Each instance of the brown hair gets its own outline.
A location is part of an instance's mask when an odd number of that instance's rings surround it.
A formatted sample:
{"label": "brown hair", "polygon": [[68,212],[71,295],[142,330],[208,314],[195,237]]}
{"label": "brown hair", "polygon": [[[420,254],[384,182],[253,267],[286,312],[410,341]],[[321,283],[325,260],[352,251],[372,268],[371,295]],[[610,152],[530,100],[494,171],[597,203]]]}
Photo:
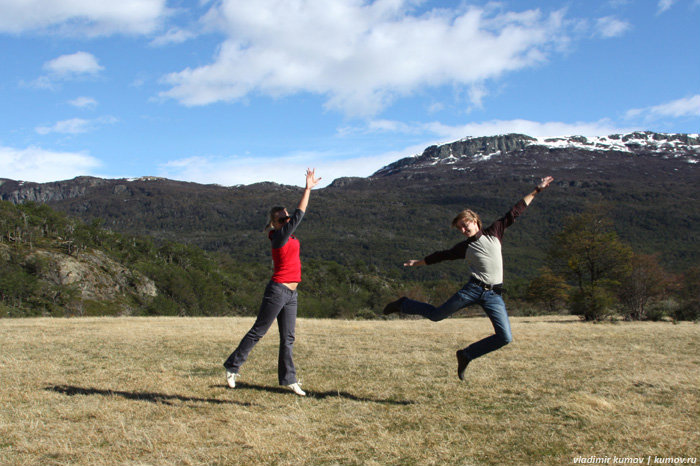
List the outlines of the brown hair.
{"label": "brown hair", "polygon": [[274,222],[277,218],[277,214],[284,211],[285,207],[280,206],[276,206],[276,207],[271,208],[268,215],[268,222],[265,226],[263,230],[263,232],[267,232],[269,230],[274,229]]}
{"label": "brown hair", "polygon": [[473,211],[468,209],[462,211],[453,219],[452,223],[452,227],[457,228],[457,224],[463,220],[472,221],[476,222],[480,231],[482,227],[482,223],[480,218],[478,214]]}

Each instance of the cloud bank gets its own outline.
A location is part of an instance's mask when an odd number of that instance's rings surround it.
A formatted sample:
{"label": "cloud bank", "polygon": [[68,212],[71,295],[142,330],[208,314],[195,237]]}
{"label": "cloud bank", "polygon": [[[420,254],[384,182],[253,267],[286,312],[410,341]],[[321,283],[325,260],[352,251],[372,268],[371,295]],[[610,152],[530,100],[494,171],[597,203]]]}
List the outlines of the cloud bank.
{"label": "cloud bank", "polygon": [[157,30],[169,13],[165,0],[124,0],[114,1],[80,0],[1,0],[0,5],[3,13],[0,17],[0,33],[18,34],[32,31],[72,35],[103,36],[117,33],[126,34],[147,34]]}
{"label": "cloud bank", "polygon": [[47,150],[34,146],[22,149],[0,146],[0,172],[4,178],[36,182],[47,182],[74,178],[74,177],[88,174],[101,165],[99,161],[91,156],[82,153],[58,152]]}
{"label": "cloud bank", "polygon": [[562,11],[545,14],[538,10],[518,12],[505,11],[495,2],[484,7],[470,6],[452,10],[436,9],[418,14],[413,8],[415,2],[404,0],[377,0],[372,3],[358,0],[299,1],[261,0],[222,0],[211,9],[205,20],[227,36],[211,64],[168,74],[162,81],[171,88],[161,93],[162,97],[175,99],[186,105],[202,105],[225,101],[237,101],[253,94],[277,96],[305,93],[326,96],[325,107],[351,115],[375,115],[395,99],[429,87],[451,85],[477,88],[471,93],[477,104],[483,92],[480,87],[484,81],[497,78],[504,74],[546,62],[550,53],[569,42]]}
{"label": "cloud bank", "polygon": [[625,114],[628,119],[641,117],[648,121],[656,120],[667,117],[675,118],[688,117],[696,117],[700,116],[700,94],[694,95],[658,105],[644,108],[630,110]]}
{"label": "cloud bank", "polygon": [[640,128],[630,127],[622,128],[607,120],[574,123],[550,122],[540,122],[525,120],[497,120],[453,126],[435,122],[411,125],[400,122],[379,120],[370,122],[363,128],[346,128],[340,133],[340,137],[353,133],[398,132],[425,135],[425,142],[391,151],[360,156],[348,154],[313,152],[297,152],[274,158],[208,156],[192,157],[174,160],[160,166],[159,176],[202,183],[212,183],[228,186],[261,182],[261,173],[264,173],[264,179],[282,184],[302,186],[304,181],[303,174],[306,167],[316,167],[323,180],[319,187],[326,186],[336,178],[357,176],[367,177],[383,167],[404,157],[422,153],[430,145],[447,143],[469,136],[476,137],[512,133],[519,133],[537,137],[553,137],[577,135],[596,136],[630,132]]}

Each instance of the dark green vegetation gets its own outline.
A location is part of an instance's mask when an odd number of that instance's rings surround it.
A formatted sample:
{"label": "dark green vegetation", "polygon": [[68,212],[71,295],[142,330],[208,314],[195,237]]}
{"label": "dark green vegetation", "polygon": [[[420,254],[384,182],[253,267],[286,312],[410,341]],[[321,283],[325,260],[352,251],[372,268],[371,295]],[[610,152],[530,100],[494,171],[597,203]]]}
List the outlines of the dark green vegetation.
{"label": "dark green vegetation", "polygon": [[696,266],[678,274],[668,273],[659,262],[658,255],[636,253],[618,237],[604,211],[591,208],[585,212],[568,217],[563,229],[555,235],[550,245],[547,262],[548,266],[541,269],[541,274],[530,282],[526,295],[527,299],[542,304],[551,311],[563,305],[573,314],[578,315],[585,320],[600,320],[620,314],[628,320],[658,320],[668,316],[676,320],[700,320],[700,297],[697,278],[700,267]]}
{"label": "dark green vegetation", "polygon": [[[206,252],[197,247],[166,241],[157,243],[152,238],[130,236],[103,229],[96,221],[88,224],[69,218],[45,205],[30,203],[17,205],[0,200],[0,316],[76,315],[252,315],[257,311],[263,288],[270,275],[270,261],[241,263],[222,253]],[[305,263],[306,278],[303,304],[299,315],[323,317],[374,315],[372,309],[396,294],[391,281],[379,276],[360,264],[351,269],[330,261],[311,260]]]}
{"label": "dark green vegetation", "polygon": [[[660,269],[675,277],[672,282],[681,283],[685,272],[700,261],[700,204],[698,200],[698,169],[695,139],[641,132],[627,143],[634,151],[557,149],[523,143],[533,139],[518,135],[478,139],[427,149],[422,156],[402,160],[368,178],[337,179],[331,186],[313,191],[307,215],[297,234],[302,243],[304,273],[302,314],[318,316],[375,315],[387,300],[403,293],[438,303],[460,287],[469,273],[461,261],[420,268],[403,269],[402,262],[450,247],[464,238],[449,225],[456,212],[468,207],[477,211],[487,226],[532,189],[542,175],[553,175],[556,181],[542,193],[506,233],[503,249],[509,301],[526,299],[532,279],[542,280],[541,267],[551,266],[551,244],[571,216],[594,210],[610,220],[615,237],[635,254],[653,256]],[[253,313],[270,271],[269,243],[261,232],[269,208],[275,204],[295,208],[302,189],[270,183],[230,187],[179,182],[165,179],[113,180],[78,178],[70,181],[42,184],[1,181],[0,197],[14,202],[39,201],[91,225],[102,225],[113,238],[119,233],[140,238],[134,242],[149,244],[141,261],[131,259],[116,246],[108,248],[111,256],[151,278],[162,291],[168,282],[173,291],[163,291],[158,300],[184,291],[176,276],[193,273],[192,266],[162,259],[161,248],[169,248],[202,258],[201,280],[213,283],[212,301],[204,296],[173,299],[176,304],[155,306],[170,313],[194,314]],[[645,139],[687,143],[686,153],[639,145]],[[550,300],[527,312],[540,312],[540,307],[555,311],[563,307]],[[562,270],[553,271],[550,279],[564,279]],[[189,294],[196,296],[205,285],[197,284]],[[487,161],[478,155],[501,152]],[[575,285],[576,278],[566,274],[567,285]],[[619,288],[622,282],[611,280],[606,286]],[[155,275],[166,271],[171,270],[169,279]],[[455,162],[449,158],[453,153],[462,157]],[[301,177],[289,183],[302,183]],[[600,302],[610,302],[604,295]]]}

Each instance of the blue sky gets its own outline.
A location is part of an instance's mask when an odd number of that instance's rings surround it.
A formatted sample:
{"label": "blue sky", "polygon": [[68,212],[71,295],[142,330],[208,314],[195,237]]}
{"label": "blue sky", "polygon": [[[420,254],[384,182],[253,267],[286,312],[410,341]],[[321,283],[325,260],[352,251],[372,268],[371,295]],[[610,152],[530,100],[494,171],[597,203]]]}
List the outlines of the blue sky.
{"label": "blue sky", "polygon": [[534,136],[603,135],[639,130],[678,133],[700,133],[700,0],[602,0],[477,2],[400,0],[71,0],[0,0],[0,101],[0,178],[47,182],[87,175],[109,178],[152,176],[229,186],[265,181],[302,185],[305,167],[316,167],[325,184],[340,176],[367,176],[392,161],[421,152],[426,146],[467,137],[519,132]]}

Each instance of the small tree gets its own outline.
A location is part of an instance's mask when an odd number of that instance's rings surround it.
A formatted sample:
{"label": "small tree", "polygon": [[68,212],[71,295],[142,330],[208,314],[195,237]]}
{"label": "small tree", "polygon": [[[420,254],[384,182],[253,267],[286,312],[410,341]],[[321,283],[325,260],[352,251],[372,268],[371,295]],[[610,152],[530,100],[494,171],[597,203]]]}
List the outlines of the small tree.
{"label": "small tree", "polygon": [[700,266],[696,266],[687,270],[682,276],[679,293],[681,300],[681,306],[673,316],[675,320],[691,320],[695,321],[700,320]]}
{"label": "small tree", "polygon": [[585,320],[600,320],[609,315],[610,309],[616,302],[615,287],[620,285],[619,278],[625,275],[632,255],[631,248],[621,242],[613,229],[612,223],[606,216],[600,207],[594,207],[580,214],[569,217],[562,231],[554,237],[549,255],[553,265],[566,277],[573,282],[576,289],[570,296],[569,303],[574,314],[579,315]]}
{"label": "small tree", "polygon": [[569,291],[571,287],[567,284],[562,276],[554,274],[549,267],[543,267],[540,271],[539,275],[529,282],[526,292],[526,299],[531,302],[543,305],[549,313],[555,313],[559,311],[568,300]]}
{"label": "small tree", "polygon": [[628,274],[623,279],[619,291],[619,297],[625,318],[631,320],[645,320],[647,316],[647,306],[651,300],[663,296],[669,284],[669,278],[658,262],[658,258],[654,255],[634,254],[631,258]]}

